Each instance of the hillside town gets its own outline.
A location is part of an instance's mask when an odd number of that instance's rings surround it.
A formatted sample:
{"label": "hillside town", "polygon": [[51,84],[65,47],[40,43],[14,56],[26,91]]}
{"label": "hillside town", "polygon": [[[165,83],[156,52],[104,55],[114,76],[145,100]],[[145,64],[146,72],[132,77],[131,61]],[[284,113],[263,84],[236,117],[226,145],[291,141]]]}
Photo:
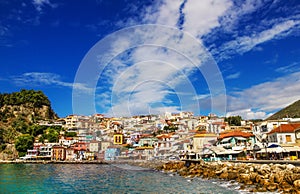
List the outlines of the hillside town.
{"label": "hillside town", "polygon": [[[67,131],[62,131],[59,136],[59,141],[55,143],[41,142],[36,138],[33,149],[27,150],[26,156],[20,158],[23,160],[42,160],[65,161],[100,160],[110,161],[117,160],[167,160],[202,159],[206,161],[231,160],[298,160],[300,152],[300,119],[284,118],[280,120],[268,120],[257,122],[240,120],[239,125],[230,125],[228,121],[213,114],[206,116],[194,116],[192,112],[181,112],[177,113],[165,113],[165,115],[151,115],[116,118],[108,118],[101,114],[95,114],[91,116],[70,115],[66,117],[53,121],[39,121],[38,125],[51,126],[61,126]],[[66,137],[65,132],[74,133],[73,137]]]}

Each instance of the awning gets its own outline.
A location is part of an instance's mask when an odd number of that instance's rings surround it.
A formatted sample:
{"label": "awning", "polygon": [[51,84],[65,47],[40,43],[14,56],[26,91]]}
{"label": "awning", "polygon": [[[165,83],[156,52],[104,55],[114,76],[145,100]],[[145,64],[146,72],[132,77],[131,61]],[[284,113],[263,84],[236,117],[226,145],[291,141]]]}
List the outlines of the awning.
{"label": "awning", "polygon": [[228,137],[221,140],[222,144],[223,142],[227,142],[231,140],[232,138],[233,137]]}
{"label": "awning", "polygon": [[227,150],[223,153],[222,153],[218,155],[226,154],[224,155],[238,154],[242,152],[242,150],[237,151],[233,150]]}
{"label": "awning", "polygon": [[267,149],[268,154],[269,153],[274,153],[275,152],[276,153],[289,152],[287,151],[281,147],[274,147],[276,148],[272,148],[262,149],[256,153],[265,153]]}
{"label": "awning", "polygon": [[280,145],[272,143],[272,144],[268,146],[268,148],[272,148],[281,147]]}
{"label": "awning", "polygon": [[234,137],[236,140],[244,141],[248,140],[246,138],[242,137]]}
{"label": "awning", "polygon": [[200,153],[199,151],[200,155],[209,155],[213,154],[213,151],[209,149],[203,149]]}
{"label": "awning", "polygon": [[293,146],[289,147],[282,147],[288,152],[292,152],[299,151],[300,153],[300,147],[298,146]]}
{"label": "awning", "polygon": [[210,150],[211,150],[218,155],[218,154],[222,153],[226,151],[226,149],[222,147],[211,147]]}

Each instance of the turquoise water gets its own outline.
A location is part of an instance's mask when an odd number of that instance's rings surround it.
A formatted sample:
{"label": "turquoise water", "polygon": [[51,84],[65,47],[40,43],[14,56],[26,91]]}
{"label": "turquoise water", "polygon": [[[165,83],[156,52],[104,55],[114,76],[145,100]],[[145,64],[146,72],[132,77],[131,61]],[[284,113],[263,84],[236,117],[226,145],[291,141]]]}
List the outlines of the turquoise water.
{"label": "turquoise water", "polygon": [[145,170],[137,167],[133,167],[126,165],[110,165],[88,164],[0,164],[0,192],[3,193],[238,193],[233,186],[226,187],[224,182],[218,182],[210,180],[194,179],[188,179],[171,174],[167,174],[151,170]]}

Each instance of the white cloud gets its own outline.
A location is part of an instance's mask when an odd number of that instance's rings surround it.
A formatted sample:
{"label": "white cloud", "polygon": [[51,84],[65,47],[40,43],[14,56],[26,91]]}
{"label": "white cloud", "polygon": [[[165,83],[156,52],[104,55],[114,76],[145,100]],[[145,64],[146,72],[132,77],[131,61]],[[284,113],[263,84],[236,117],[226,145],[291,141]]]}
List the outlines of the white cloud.
{"label": "white cloud", "polygon": [[231,33],[235,34],[236,32],[234,31],[238,30],[240,19],[248,15],[252,14],[257,11],[257,10],[263,6],[263,2],[260,0],[245,0],[243,1],[238,1],[231,4],[233,4],[226,12],[220,20],[220,23],[222,27],[222,31],[223,30],[228,33],[228,32]]}
{"label": "white cloud", "polygon": [[[176,29],[158,25],[147,25],[138,27],[130,28],[111,35],[111,41],[94,46],[95,50],[90,51],[96,55],[98,62],[97,66],[100,70],[100,73],[87,73],[85,72],[94,68],[89,65],[95,61],[92,53],[81,65],[78,76],[82,74],[82,79],[88,83],[96,79],[90,79],[92,74],[100,75],[97,86],[99,89],[96,93],[104,93],[96,104],[101,104],[104,97],[104,102],[109,104],[100,106],[109,108],[111,105],[113,110],[107,112],[113,112],[118,115],[128,113],[125,115],[134,114],[142,110],[146,111],[150,109],[153,111],[163,110],[167,107],[172,107],[177,110],[190,110],[191,103],[195,103],[192,99],[197,93],[193,83],[198,81],[197,77],[193,78],[189,77],[196,72],[203,75],[208,82],[214,82],[209,85],[218,89],[212,89],[212,93],[220,92],[219,85],[222,85],[222,78],[218,68],[204,50],[201,44],[194,38]],[[197,104],[193,108],[199,113],[199,108]],[[100,45],[105,45],[104,48],[100,49]],[[202,66],[206,63],[206,68]],[[85,65],[90,67],[85,69]]]}
{"label": "white cloud", "polygon": [[[250,117],[259,116],[263,117],[264,115],[269,117],[269,113],[283,108],[296,101],[300,99],[300,72],[296,72],[276,79],[275,80],[259,84],[246,89],[239,92],[228,94],[229,104],[228,102],[229,113],[238,111],[241,114],[247,115]],[[251,111],[248,111],[249,109],[256,110],[255,112]],[[247,110],[244,114],[243,110]]]}
{"label": "white cloud", "polygon": [[284,73],[290,73],[294,72],[299,71],[300,67],[299,66],[299,62],[294,62],[294,63],[284,66],[280,67],[274,70],[277,72]]}
{"label": "white cloud", "polygon": [[36,72],[27,72],[29,73],[25,73],[20,76],[13,76],[12,79],[16,84],[21,85],[31,85],[44,86],[48,85],[55,86],[61,86],[70,88],[74,88],[80,91],[87,92],[92,92],[92,89],[87,87],[83,84],[79,83],[73,83],[61,81],[61,77],[57,74],[52,73]]}
{"label": "white cloud", "polygon": [[[104,99],[102,107],[112,108],[109,113],[128,114],[138,113],[149,108],[153,111],[164,110],[169,107],[174,110],[192,106],[187,101],[199,100],[205,107],[215,99],[214,106],[221,108],[227,103],[222,100],[225,96],[223,93],[219,95],[198,95],[194,86],[194,82],[190,77],[197,68],[202,68],[201,63],[208,57],[204,47],[194,46],[196,41],[200,45],[202,39],[218,37],[218,32],[227,33],[227,42],[219,41],[221,45],[209,45],[211,52],[219,61],[254,50],[262,50],[261,44],[268,41],[285,37],[295,29],[299,28],[299,19],[289,17],[271,20],[267,18],[263,19],[260,24],[253,24],[240,28],[240,22],[246,21],[253,14],[266,6],[264,2],[259,0],[251,0],[234,2],[227,0],[223,1],[211,0],[200,1],[192,0],[186,1],[181,11],[182,1],[173,1],[161,0],[148,7],[144,8],[136,18],[130,18],[125,21],[120,21],[117,25],[126,26],[138,24],[152,23],[178,27],[178,23],[182,22],[180,26],[183,30],[197,38],[192,40],[169,31],[162,31],[158,28],[144,31],[137,28],[122,36],[116,36],[107,49],[109,53],[99,53],[99,65],[107,58],[112,59],[109,65],[105,64],[105,69],[100,76],[99,87],[107,87],[100,98]],[[246,117],[265,117],[267,112],[283,106],[298,96],[286,95],[288,91],[294,93],[287,83],[298,89],[294,83],[299,81],[291,80],[295,78],[294,74],[289,77],[283,77],[276,80],[251,87],[237,93],[229,94],[229,111],[244,110]],[[218,72],[211,70],[208,77],[205,77],[206,81],[214,79]],[[180,105],[174,105],[170,94],[179,97]],[[226,76],[227,79],[236,79],[240,77],[240,72]],[[215,88],[223,79],[207,85]],[[103,105],[110,101],[111,105]],[[280,99],[275,98],[280,93]],[[183,93],[190,93],[183,97]],[[178,19],[183,17],[183,22]],[[158,104],[152,105],[156,102],[161,102]]]}
{"label": "white cloud", "polygon": [[226,79],[236,79],[240,77],[240,72],[236,72],[238,73],[231,74],[226,76]]}
{"label": "white cloud", "polygon": [[258,111],[256,112],[250,109],[242,109],[244,110],[239,110],[231,112],[228,112],[226,115],[226,117],[233,116],[241,116],[244,120],[259,119],[264,119],[270,116],[271,116],[271,114],[267,114],[267,113],[262,111]]}
{"label": "white cloud", "polygon": [[32,2],[38,12],[42,12],[43,7],[48,6],[50,6],[52,8],[56,8],[57,6],[56,4],[52,3],[48,0],[33,0],[33,2]]}
{"label": "white cloud", "polygon": [[257,46],[267,41],[274,39],[278,39],[287,36],[293,28],[298,28],[300,23],[300,21],[297,21],[289,20],[275,25],[271,28],[260,32],[261,33],[255,34],[251,34],[250,36],[246,36],[238,37],[234,40],[227,42],[226,42],[217,49],[211,51],[213,54],[217,56],[218,60],[223,60],[231,57],[234,55],[239,54],[241,55],[251,50]]}
{"label": "white cloud", "polygon": [[197,37],[200,37],[208,33],[214,28],[220,26],[219,19],[219,18],[225,14],[226,10],[227,10],[232,6],[232,2],[228,0],[223,1],[215,0],[188,0],[184,7],[183,12],[185,15],[185,21],[183,26],[185,31],[186,31]]}
{"label": "white cloud", "polygon": [[199,100],[206,99],[210,97],[210,94],[199,94],[195,96],[191,99],[195,100]]}

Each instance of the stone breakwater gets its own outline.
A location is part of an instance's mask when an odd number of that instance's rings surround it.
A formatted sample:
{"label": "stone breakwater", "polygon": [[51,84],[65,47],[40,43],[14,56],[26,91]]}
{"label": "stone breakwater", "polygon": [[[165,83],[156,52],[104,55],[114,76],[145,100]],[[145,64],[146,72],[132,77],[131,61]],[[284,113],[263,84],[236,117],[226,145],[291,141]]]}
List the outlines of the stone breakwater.
{"label": "stone breakwater", "polygon": [[296,193],[300,194],[300,168],[295,166],[291,164],[265,164],[243,163],[217,162],[206,162],[202,161],[197,164],[192,164],[188,167],[186,167],[184,162],[169,162],[162,165],[156,168],[158,170],[162,170],[165,172],[175,172],[181,176],[190,178],[197,177],[212,179],[219,179],[226,180],[234,182],[238,181],[241,185],[240,189],[245,190],[252,192],[266,192],[291,193]]}

